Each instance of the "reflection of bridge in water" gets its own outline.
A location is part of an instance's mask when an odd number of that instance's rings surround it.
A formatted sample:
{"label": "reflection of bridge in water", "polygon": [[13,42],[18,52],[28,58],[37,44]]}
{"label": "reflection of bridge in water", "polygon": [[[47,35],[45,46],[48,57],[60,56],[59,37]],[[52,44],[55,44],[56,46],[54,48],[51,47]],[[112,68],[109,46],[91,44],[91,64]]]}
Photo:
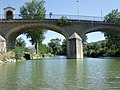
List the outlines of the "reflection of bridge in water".
{"label": "reflection of bridge in water", "polygon": [[[76,15],[57,15],[53,14],[50,16],[49,14],[45,14],[46,18],[44,19],[23,19],[18,15],[14,15],[14,18],[11,20],[6,20],[4,16],[5,15],[1,15],[2,18],[0,22],[0,35],[5,38],[6,42],[6,48],[8,51],[14,48],[16,37],[17,39],[17,36],[25,32],[29,31],[29,29],[31,29],[36,30],[37,28],[51,30],[59,33],[65,36],[65,37],[67,41],[67,57],[70,58],[83,58],[83,50],[82,39],[84,39],[85,35],[86,34],[92,32],[101,31],[114,34],[120,38],[120,26],[118,24],[112,23],[107,23],[103,21],[105,19],[101,17],[85,16],[79,16],[79,17]],[[63,17],[62,16],[67,18],[71,23],[67,25],[61,26],[60,27],[57,23],[59,18]]]}

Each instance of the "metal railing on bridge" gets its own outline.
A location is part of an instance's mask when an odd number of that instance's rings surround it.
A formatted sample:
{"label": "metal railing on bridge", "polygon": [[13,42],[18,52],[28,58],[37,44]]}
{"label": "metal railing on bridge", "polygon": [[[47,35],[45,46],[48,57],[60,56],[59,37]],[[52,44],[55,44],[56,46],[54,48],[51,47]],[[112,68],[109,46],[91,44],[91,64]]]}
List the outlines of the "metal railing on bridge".
{"label": "metal railing on bridge", "polygon": [[[50,14],[52,15],[48,14],[45,14],[45,19],[60,19],[62,17],[66,17],[67,19],[74,20],[83,20],[96,21],[104,21],[104,17],[93,16],[89,16],[77,15],[70,15],[56,14]],[[13,17],[13,19],[24,19],[19,15],[21,14],[15,14]],[[6,18],[4,14],[1,14],[0,17],[1,20],[5,20]],[[33,19],[35,19],[34,17]],[[32,19],[32,18],[31,17],[31,19]]]}

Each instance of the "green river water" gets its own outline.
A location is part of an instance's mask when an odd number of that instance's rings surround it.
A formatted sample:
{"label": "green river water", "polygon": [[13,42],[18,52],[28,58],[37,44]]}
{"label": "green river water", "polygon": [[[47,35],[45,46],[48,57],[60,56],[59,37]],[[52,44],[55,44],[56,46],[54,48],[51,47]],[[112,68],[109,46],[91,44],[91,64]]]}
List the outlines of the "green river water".
{"label": "green river water", "polygon": [[61,56],[57,57],[45,58],[44,59],[38,60],[29,60],[20,62],[12,63],[8,63],[0,65],[0,90],[120,90],[120,58],[85,58],[82,60],[77,59],[79,60],[66,59],[65,57]]}

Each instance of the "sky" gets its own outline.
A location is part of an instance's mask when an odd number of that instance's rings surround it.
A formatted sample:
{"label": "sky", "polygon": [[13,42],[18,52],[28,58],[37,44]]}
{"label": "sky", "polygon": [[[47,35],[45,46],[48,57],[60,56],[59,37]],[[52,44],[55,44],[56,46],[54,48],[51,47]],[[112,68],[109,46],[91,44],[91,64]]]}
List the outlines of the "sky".
{"label": "sky", "polygon": [[[48,13],[52,12],[54,14],[73,15],[78,15],[79,12],[79,15],[90,16],[96,16],[101,17],[101,16],[103,17],[109,13],[114,9],[116,9],[120,10],[120,8],[119,3],[120,5],[120,0],[45,0],[45,3],[46,13]],[[20,14],[19,13],[20,10],[19,10],[21,6],[25,4],[25,2],[29,2],[33,0],[0,0],[0,13],[4,14],[4,12],[3,8],[8,7],[6,6],[11,6],[15,8],[16,9],[15,12],[16,14]],[[88,36],[88,40],[86,41],[91,42],[102,40],[104,39],[103,33],[102,35],[100,32],[94,32],[96,33],[91,33],[86,36]],[[46,38],[44,42],[45,43],[47,44],[48,43],[50,39],[55,38],[59,38],[63,39],[65,38],[61,35],[54,33],[56,32],[49,31],[45,34]],[[29,44],[31,43],[27,43],[27,46],[31,45]],[[24,36],[21,37],[25,38]],[[26,39],[25,39],[26,41],[28,40]]]}

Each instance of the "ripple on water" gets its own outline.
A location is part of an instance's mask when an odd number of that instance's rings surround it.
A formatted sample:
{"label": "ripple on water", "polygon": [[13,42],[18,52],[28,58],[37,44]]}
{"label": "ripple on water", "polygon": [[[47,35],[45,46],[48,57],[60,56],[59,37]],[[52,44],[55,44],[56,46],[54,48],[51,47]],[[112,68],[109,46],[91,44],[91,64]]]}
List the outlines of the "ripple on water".
{"label": "ripple on water", "polygon": [[120,68],[119,69],[120,64],[119,61],[113,60],[110,59],[112,58],[107,58],[107,60],[99,58],[99,59],[94,58],[90,58],[84,59],[83,61],[69,60],[65,59],[67,58],[60,57],[60,60],[59,57],[55,58],[54,56],[53,60],[51,57],[50,59],[48,58],[41,60],[28,61],[15,63],[13,64],[8,64],[0,65],[0,90],[120,90],[120,72],[119,74]]}

